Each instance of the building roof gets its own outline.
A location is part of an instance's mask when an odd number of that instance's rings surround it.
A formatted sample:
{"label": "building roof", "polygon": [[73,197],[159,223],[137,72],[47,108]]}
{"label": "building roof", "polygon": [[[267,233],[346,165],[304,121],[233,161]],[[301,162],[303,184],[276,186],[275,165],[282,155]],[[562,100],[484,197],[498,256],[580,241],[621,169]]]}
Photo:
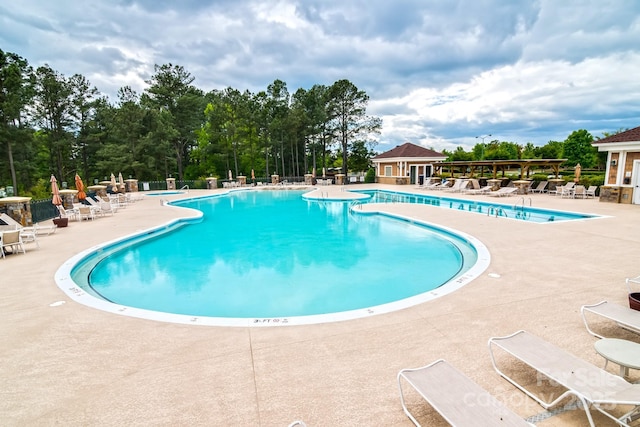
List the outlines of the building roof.
{"label": "building roof", "polygon": [[640,142],[640,127],[637,127],[599,140],[594,141],[593,144],[619,143],[624,142]]}
{"label": "building roof", "polygon": [[375,156],[372,160],[391,158],[441,158],[446,159],[447,156],[443,154],[430,149],[425,148],[409,142],[405,143],[379,155]]}

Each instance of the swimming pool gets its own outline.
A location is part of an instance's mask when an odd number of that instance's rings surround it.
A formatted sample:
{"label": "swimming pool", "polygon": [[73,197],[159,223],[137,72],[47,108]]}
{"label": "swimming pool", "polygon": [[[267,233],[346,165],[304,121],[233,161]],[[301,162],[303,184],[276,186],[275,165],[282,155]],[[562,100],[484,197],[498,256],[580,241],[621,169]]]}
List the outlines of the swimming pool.
{"label": "swimming pool", "polygon": [[531,198],[521,197],[512,197],[513,203],[489,202],[440,196],[425,195],[412,193],[397,192],[385,190],[365,190],[356,192],[370,196],[365,203],[401,203],[424,204],[449,209],[453,209],[491,216],[519,220],[536,223],[549,223],[585,219],[602,218],[599,215],[537,208],[531,206]]}
{"label": "swimming pool", "polygon": [[111,312],[180,323],[231,325],[235,326],[316,323],[368,316],[417,304],[451,292],[467,283],[487,268],[489,261],[488,250],[475,238],[445,228],[410,222],[381,215],[361,215],[350,211],[348,202],[316,202],[304,200],[301,191],[240,191],[228,195],[184,200],[172,204],[202,211],[202,220],[175,223],[149,231],[144,234],[90,249],[70,260],[56,280],[74,299]]}

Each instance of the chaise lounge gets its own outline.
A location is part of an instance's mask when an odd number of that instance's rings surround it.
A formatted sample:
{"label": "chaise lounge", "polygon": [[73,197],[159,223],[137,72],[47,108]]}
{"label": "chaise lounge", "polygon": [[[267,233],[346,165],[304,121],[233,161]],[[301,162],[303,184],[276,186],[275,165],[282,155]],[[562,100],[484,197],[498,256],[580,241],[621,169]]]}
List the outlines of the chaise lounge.
{"label": "chaise lounge", "polygon": [[588,314],[598,315],[607,319],[613,321],[621,327],[640,334],[640,311],[634,310],[630,308],[604,300],[598,303],[590,305],[585,305],[581,307],[581,316],[588,332],[592,335],[598,338],[605,338],[601,335],[593,331],[588,322]]}
{"label": "chaise lounge", "polygon": [[513,412],[477,384],[444,360],[440,359],[424,367],[413,369],[404,369],[399,372],[397,378],[401,402],[404,412],[416,426],[420,426],[419,422],[415,419],[406,406],[401,380],[406,380],[451,426],[469,426],[473,425],[486,427],[497,426],[531,427],[532,425]]}
{"label": "chaise lounge", "polygon": [[[586,413],[590,427],[596,427],[590,409],[593,408],[620,425],[629,426],[629,422],[640,415],[640,384],[631,384],[619,376],[610,373],[577,357],[530,333],[521,330],[508,336],[491,338],[488,343],[492,363],[496,371],[504,378],[537,402],[546,409],[556,405],[561,401],[572,396],[578,399]],[[553,386],[561,386],[564,391],[552,394],[544,393],[549,398],[544,401],[542,396],[536,395],[499,368],[494,352],[497,348],[523,362],[548,379]],[[633,406],[631,410],[617,417],[613,412],[617,406]],[[559,395],[554,400],[551,396]]]}

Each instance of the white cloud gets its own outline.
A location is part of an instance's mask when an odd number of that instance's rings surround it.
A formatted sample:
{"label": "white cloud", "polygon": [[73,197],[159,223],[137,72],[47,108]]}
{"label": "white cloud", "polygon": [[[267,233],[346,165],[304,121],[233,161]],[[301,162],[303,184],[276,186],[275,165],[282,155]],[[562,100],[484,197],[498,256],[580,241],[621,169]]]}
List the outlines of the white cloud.
{"label": "white cloud", "polygon": [[6,8],[0,7],[0,46],[27,59],[34,67],[46,63],[64,75],[81,74],[113,99],[119,87],[127,85],[141,93],[156,64],[179,64],[196,77],[195,84],[205,91],[229,86],[242,90],[261,91],[276,78],[286,82],[290,92],[316,84],[329,85],[338,79],[348,79],[371,96],[370,113],[384,118],[380,150],[408,139],[437,149],[474,146],[476,135],[490,133],[502,140],[543,144],[552,139],[561,141],[575,128],[585,128],[594,134],[639,125],[640,87],[635,78],[640,60],[640,5],[634,0],[501,1],[375,0],[278,0],[266,3],[256,0],[187,0],[179,2],[164,0],[97,0],[92,2],[24,0]]}

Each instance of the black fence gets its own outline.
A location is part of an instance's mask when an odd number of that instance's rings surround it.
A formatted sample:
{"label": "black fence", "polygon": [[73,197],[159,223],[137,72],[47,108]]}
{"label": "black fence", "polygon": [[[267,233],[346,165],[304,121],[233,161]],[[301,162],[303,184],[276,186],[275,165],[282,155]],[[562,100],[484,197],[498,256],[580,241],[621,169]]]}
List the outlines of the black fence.
{"label": "black fence", "polygon": [[54,218],[59,216],[59,212],[56,206],[53,204],[51,199],[41,200],[31,201],[30,206],[31,213],[32,217],[32,222],[36,223]]}

